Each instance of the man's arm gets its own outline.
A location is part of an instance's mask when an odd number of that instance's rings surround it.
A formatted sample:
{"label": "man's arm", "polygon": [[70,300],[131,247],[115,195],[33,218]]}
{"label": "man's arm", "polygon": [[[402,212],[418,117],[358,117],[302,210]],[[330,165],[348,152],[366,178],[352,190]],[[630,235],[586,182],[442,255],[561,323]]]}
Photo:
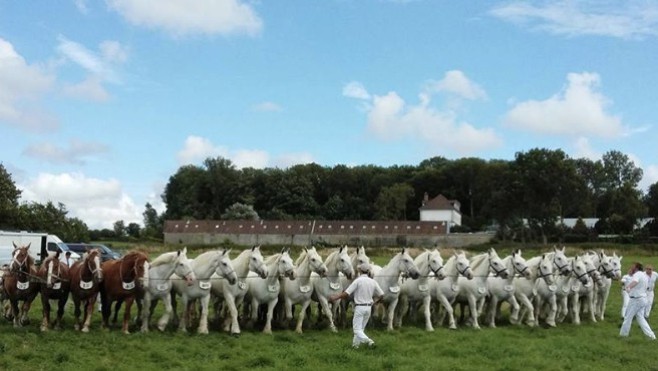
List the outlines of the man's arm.
{"label": "man's arm", "polygon": [[343,292],[329,296],[329,300],[330,302],[334,302],[341,299],[345,299],[349,298],[349,294],[345,291],[343,291]]}

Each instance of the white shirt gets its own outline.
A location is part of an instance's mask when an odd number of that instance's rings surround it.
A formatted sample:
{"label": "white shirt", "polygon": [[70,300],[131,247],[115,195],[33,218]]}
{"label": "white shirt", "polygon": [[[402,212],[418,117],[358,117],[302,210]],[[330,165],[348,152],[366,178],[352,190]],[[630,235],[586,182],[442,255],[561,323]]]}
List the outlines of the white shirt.
{"label": "white shirt", "polygon": [[631,298],[635,298],[646,297],[647,285],[648,277],[644,271],[638,271],[633,274],[631,282],[637,282],[637,284],[630,290],[629,295]]}
{"label": "white shirt", "polygon": [[373,304],[373,296],[382,296],[384,295],[383,291],[376,281],[368,276],[367,274],[362,274],[354,280],[348,287],[348,288],[344,291],[350,295],[354,294],[354,300],[355,304]]}
{"label": "white shirt", "polygon": [[656,281],[658,278],[658,273],[654,271],[653,270],[651,276],[649,276],[647,275],[648,282],[647,283],[647,291],[653,291],[655,287]]}
{"label": "white shirt", "polygon": [[620,282],[621,281],[623,288],[624,288],[631,282],[632,276],[628,274],[626,274],[621,278]]}

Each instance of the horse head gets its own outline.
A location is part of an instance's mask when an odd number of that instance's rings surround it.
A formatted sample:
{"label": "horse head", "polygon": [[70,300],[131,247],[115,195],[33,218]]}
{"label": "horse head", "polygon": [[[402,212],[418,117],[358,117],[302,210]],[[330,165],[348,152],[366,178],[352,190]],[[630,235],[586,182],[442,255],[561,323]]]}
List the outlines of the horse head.
{"label": "horse head", "polygon": [[507,268],[498,255],[494,248],[490,248],[488,252],[489,268],[491,273],[494,273],[498,277],[504,278],[508,278],[510,273],[508,272]]}
{"label": "horse head", "polygon": [[617,256],[615,251],[613,255],[608,257],[610,261],[613,271],[613,279],[617,280],[621,279],[622,276],[621,271],[621,264],[622,256]]}
{"label": "horse head", "polygon": [[354,277],[355,271],[352,265],[351,260],[348,254],[348,249],[346,245],[339,248],[337,259],[337,270],[342,273],[350,280]]}
{"label": "horse head", "polygon": [[277,263],[278,271],[278,275],[287,277],[293,281],[296,277],[295,267],[292,259],[289,253],[290,248],[283,248]]}
{"label": "horse head", "polygon": [[443,260],[438,250],[435,249],[431,251],[428,251],[427,258],[427,262],[429,271],[433,273],[438,280],[442,280],[446,277],[445,273],[443,269]]}
{"label": "horse head", "polygon": [[455,263],[456,268],[458,273],[463,276],[470,280],[474,277],[472,270],[470,266],[470,262],[463,251],[454,253]]}
{"label": "horse head", "polygon": [[588,280],[587,277],[588,273],[585,262],[578,256],[573,258],[571,266],[571,270],[574,276],[583,284],[587,284]]}
{"label": "horse head", "polygon": [[229,258],[230,250],[224,250],[218,253],[219,264],[217,266],[215,272],[217,275],[228,280],[229,284],[234,285],[237,281],[237,275]]}
{"label": "horse head", "polygon": [[150,264],[147,256],[143,253],[138,253],[134,263],[134,267],[136,278],[142,287],[145,288],[149,286],[149,272]]}
{"label": "horse head", "polygon": [[91,273],[93,278],[99,283],[103,281],[103,272],[101,266],[101,251],[97,249],[92,249],[84,253],[83,259],[83,263]]}
{"label": "horse head", "polygon": [[409,254],[406,248],[402,248],[402,251],[398,255],[398,270],[402,273],[406,274],[413,279],[417,279],[420,277],[420,273],[413,260]]}
{"label": "horse head", "polygon": [[49,289],[53,288],[55,282],[54,281],[55,278],[60,278],[61,274],[60,269],[61,269],[59,260],[60,256],[60,251],[57,251],[54,255],[47,258],[43,264],[43,270],[46,274],[46,285]]}
{"label": "horse head", "polygon": [[189,260],[186,255],[187,251],[186,246],[183,250],[179,250],[175,259],[174,264],[175,264],[174,273],[178,276],[184,278],[188,286],[192,285],[194,280],[196,280],[196,277]]}
{"label": "horse head", "polygon": [[518,249],[513,252],[511,258],[513,271],[528,279],[531,277],[531,273],[528,267],[526,260],[522,256],[521,251],[522,250]]}
{"label": "horse head", "polygon": [[264,258],[260,251],[260,246],[253,246],[251,250],[251,255],[249,261],[249,270],[258,274],[261,278],[265,279],[268,274],[268,269],[264,262]]}
{"label": "horse head", "polygon": [[547,254],[543,254],[539,262],[537,270],[537,277],[544,279],[545,283],[550,286],[550,285],[554,284],[554,269],[553,271],[554,266],[553,262]]}
{"label": "horse head", "polygon": [[32,259],[29,254],[29,250],[31,242],[24,246],[19,246],[15,243],[13,243],[14,249],[12,253],[12,259],[9,270],[12,273],[19,273],[17,272],[29,273],[32,266]]}
{"label": "horse head", "polygon": [[[356,253],[351,256],[352,266],[354,272],[356,272],[359,266],[363,264],[370,264],[370,260],[368,256],[366,254],[365,249],[362,245],[361,247],[357,247],[357,249]],[[372,271],[369,271],[368,275],[372,278]]]}
{"label": "horse head", "polygon": [[581,255],[582,259],[581,259],[585,264],[587,272],[587,273],[596,283],[600,285],[602,282],[602,278],[597,266],[594,262],[593,257],[591,254],[587,254]]}
{"label": "horse head", "polygon": [[326,277],[328,270],[321,257],[317,252],[314,246],[309,249],[305,249],[311,270],[313,271],[322,277]]}
{"label": "horse head", "polygon": [[558,249],[555,245],[554,247],[553,256],[553,262],[554,266],[558,269],[561,275],[566,276],[571,273],[572,266],[569,262],[569,258],[565,255],[565,248],[563,245],[562,249]]}

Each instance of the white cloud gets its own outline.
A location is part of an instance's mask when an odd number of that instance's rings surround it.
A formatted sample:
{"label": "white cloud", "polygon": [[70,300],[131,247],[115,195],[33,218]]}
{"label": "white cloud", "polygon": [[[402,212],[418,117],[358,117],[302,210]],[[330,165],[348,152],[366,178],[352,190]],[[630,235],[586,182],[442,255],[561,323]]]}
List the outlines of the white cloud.
{"label": "white cloud", "polygon": [[101,79],[95,76],[90,76],[78,84],[65,84],[63,87],[63,91],[66,95],[74,98],[94,101],[99,102],[104,102],[109,100],[110,96],[102,84]]}
{"label": "white cloud", "polygon": [[12,44],[0,37],[0,121],[5,123],[36,132],[46,132],[54,130],[59,126],[57,119],[51,114],[42,110],[40,104],[45,94],[51,90],[54,84],[55,78],[50,72],[38,65],[30,65],[15,50]]}
{"label": "white cloud", "polygon": [[658,35],[658,6],[654,1],[634,0],[629,0],[621,2],[608,0],[586,1],[566,1],[514,1],[493,8],[490,13],[494,16],[507,21],[528,27],[534,30],[547,32],[558,35],[574,36],[583,35],[592,35],[625,38],[640,38],[648,36],[654,37]]}
{"label": "white cloud", "polygon": [[296,164],[300,164],[314,162],[312,156],[307,153],[286,153],[273,157],[267,152],[262,150],[246,149],[229,150],[227,147],[215,145],[209,139],[196,136],[190,136],[185,140],[184,147],[178,153],[178,162],[180,166],[188,164],[199,164],[209,157],[216,157],[220,156],[230,160],[238,168],[254,167],[252,168],[280,167],[284,168]]}
{"label": "white cloud", "polygon": [[255,105],[254,104],[253,108],[255,111],[268,112],[278,112],[282,111],[282,107],[279,105],[273,102],[266,101]]}
{"label": "white cloud", "polygon": [[605,109],[610,104],[608,99],[597,91],[600,81],[599,74],[585,72],[580,74],[574,73],[567,74],[568,84],[563,91],[545,100],[539,101],[533,100],[517,103],[506,115],[504,121],[508,126],[542,134],[588,136],[594,136],[612,138],[630,134],[631,130],[622,124],[621,118],[607,113]]}
{"label": "white cloud", "polygon": [[111,228],[115,221],[122,220],[126,223],[142,223],[142,209],[136,205],[133,201],[122,189],[120,182],[114,179],[105,180],[87,177],[79,173],[63,173],[59,174],[41,173],[36,178],[28,180],[26,184],[21,185],[17,184],[18,188],[22,190],[21,201],[44,203],[51,201],[55,203],[63,203],[69,212],[68,217],[76,217],[82,220],[92,229]]}
{"label": "white cloud", "polygon": [[212,35],[226,35],[236,33],[242,33],[250,35],[256,35],[260,33],[263,26],[262,21],[255,12],[252,6],[240,0],[160,0],[156,2],[151,0],[107,0],[108,5],[132,24],[155,29],[161,29],[175,36],[199,34]]}
{"label": "white cloud", "polygon": [[[465,90],[453,89],[458,86],[466,86],[475,87],[475,84],[457,84],[447,83],[441,86],[441,90],[437,90],[438,86],[433,89],[427,89],[419,94],[419,103],[415,105],[408,104],[396,92],[392,91],[383,96],[373,95],[365,107],[367,115],[367,129],[380,139],[393,140],[411,139],[423,142],[432,149],[443,148],[462,154],[468,154],[497,147],[502,141],[492,128],[479,129],[467,122],[460,121],[454,111],[450,110],[441,111],[432,107],[432,91],[446,91],[450,86],[450,93],[460,92],[464,94]],[[476,89],[470,91],[471,96],[482,96],[480,92]],[[347,95],[343,95],[365,99],[357,94]],[[469,80],[463,75],[462,82]],[[357,87],[359,83],[350,83]]]}
{"label": "white cloud", "polygon": [[437,91],[440,92],[445,92],[457,95],[459,97],[470,100],[485,99],[487,98],[486,92],[477,84],[468,79],[462,71],[456,70],[452,70],[447,72],[442,80],[438,81],[432,81],[428,83],[428,87],[429,92]]}
{"label": "white cloud", "polygon": [[81,67],[93,76],[101,80],[116,84],[121,82],[119,75],[115,68],[117,63],[123,63],[127,58],[127,51],[118,42],[112,41],[104,41],[99,45],[100,53],[95,53],[79,43],[72,41],[60,35],[58,38],[59,42],[57,49],[64,57]]}
{"label": "white cloud", "polygon": [[95,142],[87,142],[73,139],[69,143],[69,148],[63,148],[51,143],[39,143],[28,146],[23,152],[24,155],[38,159],[38,160],[53,163],[65,163],[82,165],[86,163],[85,159],[92,158],[96,155],[108,152],[108,147],[103,144]]}
{"label": "white cloud", "polygon": [[77,9],[83,14],[88,14],[89,10],[87,5],[87,1],[85,0],[74,0],[74,3]]}
{"label": "white cloud", "polygon": [[371,98],[370,95],[362,84],[362,83],[356,81],[352,81],[345,85],[343,89],[343,95],[350,98],[354,98],[358,99],[367,100]]}
{"label": "white cloud", "polygon": [[643,169],[643,177],[639,184],[639,188],[646,192],[650,186],[657,182],[658,182],[658,165],[650,165]]}

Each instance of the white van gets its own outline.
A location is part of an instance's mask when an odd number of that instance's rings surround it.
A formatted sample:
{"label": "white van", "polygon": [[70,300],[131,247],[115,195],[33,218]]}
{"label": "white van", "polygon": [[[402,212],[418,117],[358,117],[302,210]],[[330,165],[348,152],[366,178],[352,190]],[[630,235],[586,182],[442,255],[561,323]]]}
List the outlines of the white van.
{"label": "white van", "polygon": [[[11,249],[9,253],[9,261],[11,261],[11,254],[14,244],[18,246],[22,246],[30,244],[30,254],[35,260],[38,265],[48,255],[54,255],[58,250],[60,253],[60,260],[70,265],[81,258],[79,254],[71,251],[62,241],[58,236],[50,234],[37,232],[15,231],[0,231],[0,261],[6,260],[6,250]],[[66,256],[66,252],[71,252],[68,262]]]}

